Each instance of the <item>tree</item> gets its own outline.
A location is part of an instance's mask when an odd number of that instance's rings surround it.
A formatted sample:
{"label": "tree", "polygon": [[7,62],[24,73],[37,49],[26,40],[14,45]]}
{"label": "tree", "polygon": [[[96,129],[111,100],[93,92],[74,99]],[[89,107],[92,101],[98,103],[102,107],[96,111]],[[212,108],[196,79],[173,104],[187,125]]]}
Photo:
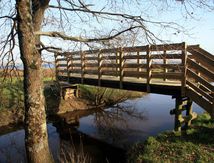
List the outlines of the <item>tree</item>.
{"label": "tree", "polygon": [[16,0],[17,20],[17,30],[21,57],[24,67],[24,78],[25,112],[25,136],[27,157],[29,162],[53,162],[53,160],[49,150],[48,141],[46,122],[46,118],[44,101],[42,75],[42,71],[41,67],[42,61],[40,52],[37,49],[39,45],[40,39],[39,37],[35,37],[34,31],[40,29],[42,21],[44,16],[44,12],[48,5],[49,0],[45,1],[32,1],[32,10],[30,7],[30,0]]}
{"label": "tree", "polygon": [[[81,42],[88,46],[114,46],[110,43],[115,43],[121,46],[121,43],[131,45],[138,42],[138,39],[143,38],[148,42],[163,41],[152,31],[151,26],[157,26],[161,28],[173,30],[176,32],[184,31],[183,27],[174,22],[157,21],[153,21],[142,16],[145,13],[137,11],[144,5],[138,0],[133,1],[125,0],[118,1],[112,0],[102,1],[98,1],[93,4],[89,1],[77,0],[58,0],[54,1],[44,0],[19,0],[13,1],[5,0],[1,0],[0,5],[1,9],[0,14],[0,22],[1,28],[5,33],[1,33],[0,50],[0,57],[2,60],[2,66],[6,71],[10,71],[16,69],[15,62],[14,53],[18,51],[17,46],[17,38],[21,58],[24,68],[24,83],[25,105],[25,135],[27,156],[29,162],[54,162],[49,150],[48,143],[45,108],[44,104],[42,74],[42,51],[45,50],[53,51],[60,50],[56,47],[51,45],[45,45],[47,40],[42,42],[40,37],[43,36],[73,41],[75,45]],[[203,0],[198,1],[188,0],[181,0],[186,11],[187,15],[192,15],[188,7],[198,7],[202,6],[213,11],[214,1],[206,2]],[[156,4],[152,0],[147,2],[153,7],[158,4],[164,5],[170,7],[174,1],[163,0]],[[112,26],[105,29],[105,33],[102,24],[105,21]],[[125,12],[129,5],[135,6],[136,10],[131,9]],[[81,22],[81,27],[77,29],[74,26]],[[131,38],[130,41],[123,41],[122,38]],[[60,31],[55,30],[57,26]],[[91,34],[87,33],[92,30]],[[75,21],[79,18],[79,22]],[[75,36],[71,35],[78,34]]]}

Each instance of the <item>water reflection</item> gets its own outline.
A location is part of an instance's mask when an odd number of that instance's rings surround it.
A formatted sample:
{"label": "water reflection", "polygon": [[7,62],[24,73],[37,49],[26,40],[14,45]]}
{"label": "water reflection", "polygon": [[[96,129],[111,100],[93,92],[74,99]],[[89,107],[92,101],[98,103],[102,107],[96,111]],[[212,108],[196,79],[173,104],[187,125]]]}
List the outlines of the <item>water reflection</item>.
{"label": "water reflection", "polygon": [[[145,140],[149,136],[156,135],[161,132],[168,130],[172,130],[174,127],[174,116],[169,114],[170,110],[175,107],[175,103],[174,99],[170,96],[153,94],[149,94],[146,96],[133,100],[127,100],[126,102],[118,104],[117,106],[100,111],[84,117],[80,118],[79,123],[80,125],[78,129],[79,130],[93,137],[103,140],[120,147],[127,149],[131,145],[136,142]],[[194,111],[199,113],[203,112],[200,107],[194,104],[193,107]]]}
{"label": "water reflection", "polygon": [[105,140],[115,145],[115,144],[119,145],[121,144],[121,140],[124,141],[127,137],[131,130],[131,132],[136,134],[136,133],[140,134],[142,133],[134,129],[129,121],[139,121],[143,122],[147,118],[144,116],[144,112],[145,111],[136,109],[133,105],[129,105],[129,103],[123,103],[116,105],[113,107],[106,110],[102,110],[94,114],[94,123],[96,124],[97,132],[101,139]]}

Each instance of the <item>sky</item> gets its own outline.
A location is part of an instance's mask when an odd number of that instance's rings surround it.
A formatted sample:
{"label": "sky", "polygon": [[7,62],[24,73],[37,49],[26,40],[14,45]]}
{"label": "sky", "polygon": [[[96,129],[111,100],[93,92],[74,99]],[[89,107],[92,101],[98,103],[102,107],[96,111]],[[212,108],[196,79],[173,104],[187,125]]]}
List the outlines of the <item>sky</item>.
{"label": "sky", "polygon": [[[111,12],[116,12],[120,13],[126,11],[126,13],[134,15],[142,15],[142,17],[148,20],[156,21],[169,22],[173,22],[177,23],[185,28],[184,32],[175,32],[175,30],[168,29],[164,30],[151,24],[147,24],[150,30],[155,33],[158,37],[171,43],[176,43],[185,42],[189,45],[199,44],[203,48],[214,55],[214,45],[213,41],[214,33],[214,10],[210,10],[206,8],[200,7],[191,7],[187,5],[186,11],[184,6],[181,2],[174,0],[129,0],[123,0],[127,3],[122,3],[122,0],[84,0],[88,4],[90,4],[90,8],[94,10],[99,10]],[[52,9],[46,12],[46,22],[44,22],[44,26],[43,31],[49,31],[51,30],[63,32],[71,36],[83,36],[94,37],[98,31],[102,34],[104,34],[112,28],[117,28],[122,26],[123,22],[111,22],[110,20],[104,21],[100,20],[97,23],[95,17],[91,16],[90,17],[85,14],[80,14],[78,15],[71,13],[68,14],[68,22],[65,22],[63,26],[59,20],[53,22],[54,18],[59,18],[59,11]],[[79,44],[69,41],[66,42],[59,39],[42,38],[42,41],[47,45],[54,45],[60,48],[61,47],[68,50],[72,50],[72,47],[76,46],[80,46],[83,44]],[[5,14],[9,10],[3,5],[3,1],[8,1],[4,0],[0,2],[0,16]],[[5,27],[1,26],[0,30],[1,34],[3,30],[7,30],[8,26],[6,25]],[[206,1],[214,7],[214,0]],[[56,5],[55,0],[51,0],[51,4]],[[142,46],[146,44],[142,38]],[[17,62],[21,62],[17,54]],[[167,1],[168,4],[162,2]],[[51,26],[47,25],[51,23]],[[45,58],[49,58],[46,55]],[[195,1],[193,0],[187,0],[190,1]],[[52,59],[54,57],[49,57]],[[187,14],[188,10],[189,14]],[[19,53],[17,49],[17,53]]]}
{"label": "sky", "polygon": [[[135,0],[124,0],[128,3],[122,4],[119,3],[118,7],[109,2],[114,2],[114,0],[109,0],[108,5],[103,5],[107,2],[104,0],[97,1],[95,0],[84,0],[89,4],[91,4],[91,9],[107,11],[124,12],[134,15],[142,15],[142,17],[148,20],[156,21],[169,22],[173,22],[177,23],[185,28],[184,32],[177,33],[173,30],[169,29],[164,30],[151,24],[148,24],[149,29],[153,32],[160,38],[168,42],[175,43],[185,42],[189,45],[196,44],[200,44],[200,46],[214,55],[214,47],[213,43],[214,31],[214,10],[210,11],[209,9],[202,7],[192,7],[187,4],[185,9],[184,5],[180,2],[175,0],[168,1],[168,6],[164,3],[160,3],[160,0],[149,1],[147,0],[140,0],[137,5]],[[93,38],[93,31],[95,29],[104,33],[112,28],[118,28],[117,23],[121,25],[122,23],[108,21],[104,22],[100,21],[98,24],[93,16],[90,19],[91,24],[89,25],[81,20],[80,21],[78,16],[70,15],[73,26],[70,30],[64,32],[69,35],[85,35]],[[81,32],[89,29],[90,27],[92,32]],[[214,1],[207,1],[213,6],[214,6]],[[79,15],[88,20],[83,13],[83,15]],[[142,45],[145,45],[146,43],[142,41]],[[91,26],[96,26],[96,28],[91,28]],[[57,40],[55,45],[59,45]],[[120,0],[116,1],[120,3]],[[53,40],[49,41],[53,43]],[[68,43],[71,45],[71,42]],[[189,0],[194,1],[195,0]]]}

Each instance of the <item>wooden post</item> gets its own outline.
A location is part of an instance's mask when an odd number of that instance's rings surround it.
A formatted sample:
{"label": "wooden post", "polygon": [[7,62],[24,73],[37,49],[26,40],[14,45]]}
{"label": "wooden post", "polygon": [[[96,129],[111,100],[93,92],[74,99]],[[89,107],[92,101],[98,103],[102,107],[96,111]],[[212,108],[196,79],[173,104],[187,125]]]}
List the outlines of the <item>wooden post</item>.
{"label": "wooden post", "polygon": [[71,61],[70,56],[67,54],[66,53],[67,57],[66,55],[67,63],[67,74],[68,84],[70,81],[70,73]]}
{"label": "wooden post", "polygon": [[[166,56],[167,58],[166,50],[164,50],[163,59],[163,63],[165,66],[168,62]],[[168,71],[168,69],[166,68],[164,68],[164,81],[168,80],[166,79],[166,75]]]}
{"label": "wooden post", "polygon": [[191,124],[192,118],[193,118],[192,103],[193,103],[191,99],[188,98],[186,106],[186,114],[187,120],[185,124],[185,128],[188,128]]}
{"label": "wooden post", "polygon": [[99,52],[98,57],[98,86],[101,86],[101,82],[102,72],[102,56],[101,52]]}
{"label": "wooden post", "polygon": [[147,92],[149,93],[150,92],[150,88],[151,76],[151,71],[152,73],[151,69],[151,65],[152,63],[150,49],[150,45],[148,45],[147,48]]}
{"label": "wooden post", "polygon": [[174,130],[177,131],[181,131],[182,123],[184,120],[182,116],[182,111],[183,107],[182,102],[182,98],[180,97],[176,97],[175,106],[175,123]]}
{"label": "wooden post", "polygon": [[84,52],[81,52],[81,84],[85,83],[84,82],[84,76],[85,62],[85,56]]}
{"label": "wooden post", "polygon": [[123,87],[123,81],[124,73],[123,69],[124,65],[124,60],[122,48],[121,49],[119,53],[119,67],[120,71],[119,69],[120,73],[120,89],[124,88]]}
{"label": "wooden post", "polygon": [[58,54],[56,53],[54,53],[55,61],[55,78],[57,82],[58,80],[58,62],[57,58]]}
{"label": "wooden post", "polygon": [[211,117],[214,121],[214,92],[211,93],[212,99],[212,112]]}
{"label": "wooden post", "polygon": [[182,45],[182,61],[183,71],[183,75],[181,85],[181,96],[184,97],[186,93],[185,90],[186,92],[186,78],[187,64],[187,46],[185,42],[183,42]]}
{"label": "wooden post", "polygon": [[117,75],[116,76],[118,77],[118,73],[120,70],[120,66],[119,68],[120,62],[120,52],[116,52],[116,67],[117,65],[116,69],[116,73]]}
{"label": "wooden post", "polygon": [[[142,71],[141,66],[140,68],[141,64],[140,53],[141,52],[137,51],[137,61],[138,67],[137,71],[140,72]],[[142,78],[140,77],[139,75],[138,79]]]}

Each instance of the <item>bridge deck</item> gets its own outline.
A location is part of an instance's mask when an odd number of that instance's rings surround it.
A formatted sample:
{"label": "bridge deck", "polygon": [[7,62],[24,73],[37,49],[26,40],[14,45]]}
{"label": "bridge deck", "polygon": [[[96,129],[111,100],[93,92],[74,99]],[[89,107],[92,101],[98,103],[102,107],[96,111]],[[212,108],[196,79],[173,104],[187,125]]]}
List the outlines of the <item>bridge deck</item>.
{"label": "bridge deck", "polygon": [[175,95],[182,98],[187,97],[199,105],[214,117],[214,87],[212,83],[214,82],[214,56],[198,46],[188,46],[184,43],[180,43],[181,44],[154,45],[108,49],[93,50],[73,52],[59,53],[55,54],[56,68],[56,78],[60,80],[60,81],[65,80],[72,84],[86,84],[90,85],[122,89],[170,95]]}
{"label": "bridge deck", "polygon": [[[181,88],[180,90],[181,85],[180,81],[174,82],[176,81],[168,81],[170,80],[165,81],[156,79],[153,79],[150,84],[150,93],[154,93],[168,95],[175,95],[179,96],[181,92]],[[123,85],[122,89],[134,91],[147,92],[148,92],[147,87],[147,82],[145,79],[127,78],[125,80],[124,78],[122,85]],[[98,86],[98,79],[96,75],[85,76],[83,80],[80,75],[72,75],[69,79],[65,76],[58,76],[58,77],[62,82],[62,80],[69,81],[70,84],[84,84],[89,85]],[[103,76],[101,80],[100,78],[100,87],[106,87],[110,88],[121,89],[120,84],[120,80],[119,82],[118,77],[108,76]]]}

